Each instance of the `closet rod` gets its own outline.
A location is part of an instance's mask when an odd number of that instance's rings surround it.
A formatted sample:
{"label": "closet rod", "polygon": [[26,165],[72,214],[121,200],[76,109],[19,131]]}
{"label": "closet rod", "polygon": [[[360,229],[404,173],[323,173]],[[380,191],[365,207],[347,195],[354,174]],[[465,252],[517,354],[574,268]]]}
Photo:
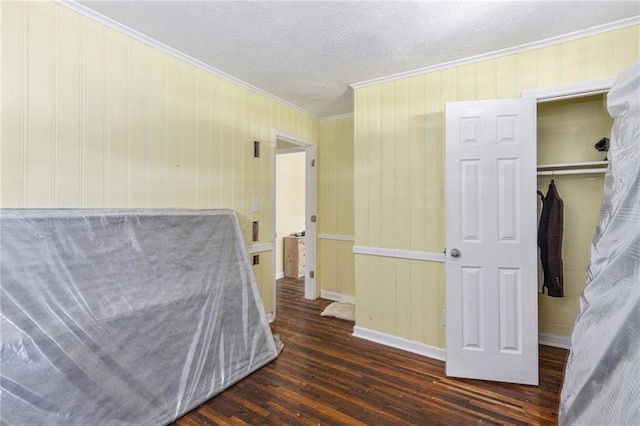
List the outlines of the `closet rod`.
{"label": "closet rod", "polygon": [[555,170],[557,171],[552,170],[538,171],[537,174],[539,176],[552,176],[561,175],[594,174],[604,174],[607,169],[605,168],[592,168],[590,169],[584,169],[562,170]]}

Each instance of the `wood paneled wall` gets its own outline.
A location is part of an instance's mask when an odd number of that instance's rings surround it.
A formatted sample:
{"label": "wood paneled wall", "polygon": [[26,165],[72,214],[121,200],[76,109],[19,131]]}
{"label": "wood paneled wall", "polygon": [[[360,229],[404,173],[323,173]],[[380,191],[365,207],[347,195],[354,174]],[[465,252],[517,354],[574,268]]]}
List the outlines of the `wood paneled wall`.
{"label": "wood paneled wall", "polygon": [[[361,88],[355,89],[355,165],[355,244],[361,246],[442,253],[444,246],[444,104],[450,101],[520,97],[522,91],[559,86],[615,76],[639,59],[639,26],[632,26],[546,47]],[[357,326],[442,348],[445,341],[443,321],[444,297],[444,263],[410,260],[357,254],[356,261]],[[574,318],[563,318],[562,323],[573,324]]]}
{"label": "wood paneled wall", "polygon": [[[259,220],[261,224],[261,242],[272,241],[272,159],[271,132],[274,128],[314,142],[319,138],[319,120],[187,63],[83,16],[59,4],[48,2],[2,2],[0,6],[2,47],[1,207],[26,208],[231,208],[237,210],[244,221]],[[271,311],[272,290],[270,281],[259,283],[267,312]],[[261,159],[253,158],[253,140],[262,141]],[[260,266],[269,270],[256,276],[272,276],[271,262],[261,261]],[[259,198],[262,211],[251,213],[251,201]]]}
{"label": "wood paneled wall", "polygon": [[353,241],[331,239],[331,236],[354,237],[354,228],[353,167],[354,163],[353,150],[353,116],[323,120],[320,124],[320,141],[318,148],[318,233],[318,285],[321,290],[352,297],[355,296]]}

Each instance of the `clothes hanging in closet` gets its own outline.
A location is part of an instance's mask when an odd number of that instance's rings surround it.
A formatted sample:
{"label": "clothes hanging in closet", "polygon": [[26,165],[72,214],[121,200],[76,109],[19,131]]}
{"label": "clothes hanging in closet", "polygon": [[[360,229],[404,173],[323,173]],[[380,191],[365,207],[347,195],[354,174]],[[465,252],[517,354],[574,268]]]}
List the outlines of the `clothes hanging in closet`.
{"label": "clothes hanging in closet", "polygon": [[552,178],[546,196],[539,191],[538,193],[542,200],[542,210],[538,230],[538,244],[544,277],[542,287],[539,292],[543,293],[546,286],[548,295],[554,297],[563,297],[563,272],[562,249],[563,227],[563,201],[558,193],[554,180]]}
{"label": "clothes hanging in closet", "polygon": [[[540,246],[541,245],[537,244],[537,268],[538,290],[539,293],[544,293],[544,272],[542,266],[542,262]],[[543,203],[544,195],[541,191],[537,191],[536,199],[537,203],[537,224],[539,225],[541,218]]]}

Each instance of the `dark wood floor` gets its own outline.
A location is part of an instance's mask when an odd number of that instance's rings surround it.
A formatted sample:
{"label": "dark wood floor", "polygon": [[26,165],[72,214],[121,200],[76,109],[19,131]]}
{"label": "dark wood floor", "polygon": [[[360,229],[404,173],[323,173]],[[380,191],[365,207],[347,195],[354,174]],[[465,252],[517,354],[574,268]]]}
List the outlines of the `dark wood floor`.
{"label": "dark wood floor", "polygon": [[568,351],[540,345],[540,386],[534,387],[445,377],[443,362],[351,337],[353,322],[320,316],[321,311],[331,302],[323,299],[312,301],[303,299],[303,280],[283,279],[278,281],[277,296],[277,319],[272,325],[273,332],[280,335],[285,347],[280,356],[274,361],[176,421],[176,425],[234,424],[337,425],[380,425],[525,424],[557,424],[558,398]]}

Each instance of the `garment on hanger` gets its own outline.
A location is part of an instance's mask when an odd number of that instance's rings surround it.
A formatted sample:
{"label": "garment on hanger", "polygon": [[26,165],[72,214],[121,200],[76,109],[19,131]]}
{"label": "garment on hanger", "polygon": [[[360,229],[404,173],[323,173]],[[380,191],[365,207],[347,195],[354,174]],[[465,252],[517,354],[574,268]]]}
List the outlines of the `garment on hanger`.
{"label": "garment on hanger", "polygon": [[544,278],[542,289],[543,294],[546,287],[548,295],[554,297],[563,297],[563,272],[562,249],[563,227],[563,201],[559,195],[553,178],[550,183],[546,196],[542,197],[541,192],[543,206],[538,231],[538,242]]}
{"label": "garment on hanger", "polygon": [[[544,293],[544,273],[542,265],[540,245],[538,243],[537,250],[537,268],[538,290],[539,293]],[[537,197],[536,195],[537,203],[537,222],[539,226],[541,218],[543,203],[544,195],[541,191],[537,191]]]}

